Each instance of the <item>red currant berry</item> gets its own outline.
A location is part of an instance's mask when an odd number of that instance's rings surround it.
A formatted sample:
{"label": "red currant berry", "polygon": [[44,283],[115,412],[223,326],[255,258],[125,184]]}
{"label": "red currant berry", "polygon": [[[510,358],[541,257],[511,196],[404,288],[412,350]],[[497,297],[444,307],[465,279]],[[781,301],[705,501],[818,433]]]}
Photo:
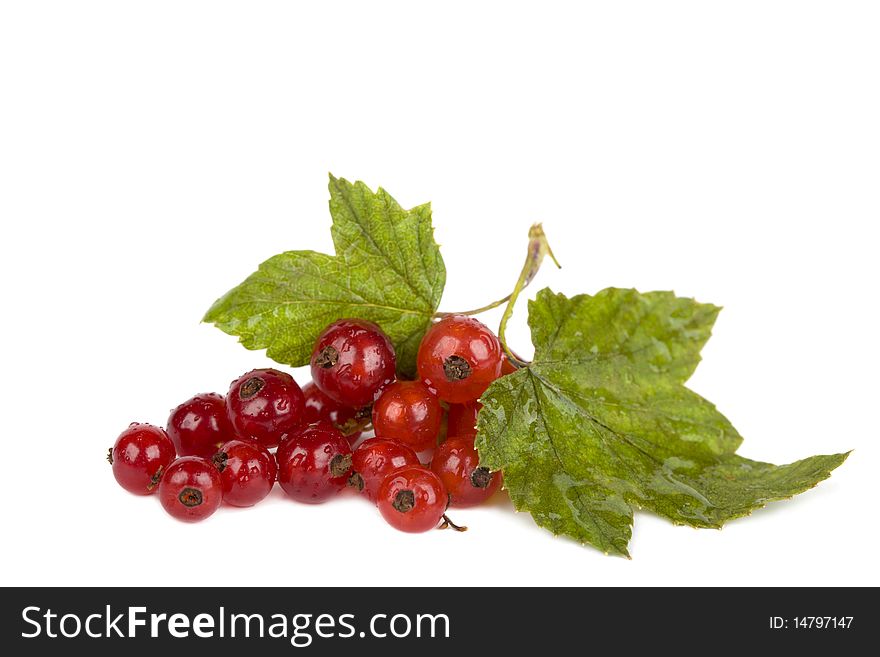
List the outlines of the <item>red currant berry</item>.
{"label": "red currant berry", "polygon": [[304,397],[304,423],[313,424],[323,421],[328,422],[338,429],[348,438],[349,442],[354,443],[360,436],[364,427],[368,422],[357,409],[344,406],[324,394],[313,382],[309,382],[302,389]]}
{"label": "red currant berry", "polygon": [[162,505],[169,514],[182,521],[193,522],[202,520],[213,514],[220,506],[222,499],[222,484],[220,474],[210,461],[200,457],[190,456],[177,459],[167,468],[159,486],[159,497]]}
{"label": "red currant berry", "polygon": [[220,474],[223,501],[233,506],[244,507],[252,506],[266,497],[274,485],[277,473],[277,466],[275,458],[264,445],[253,441],[233,440],[224,444],[212,457],[212,462]]}
{"label": "red currant berry", "polygon": [[396,470],[406,466],[421,465],[415,452],[405,445],[392,440],[381,438],[371,438],[366,440],[354,450],[352,457],[352,473],[349,484],[362,491],[371,501],[376,501],[380,485],[386,476]]}
{"label": "red currant berry", "polygon": [[320,423],[285,437],[277,452],[279,484],[289,496],[298,501],[308,503],[320,503],[335,495],[346,486],[351,471],[352,457],[351,446],[342,433],[328,424]]}
{"label": "red currant berry", "polygon": [[396,366],[394,349],[389,339],[375,323],[355,319],[346,319],[335,322],[326,328],[318,339],[311,357],[311,368],[312,378],[321,391],[336,401],[349,407],[360,408],[371,404],[379,390],[394,379]]}
{"label": "red currant berry", "polygon": [[475,436],[477,432],[476,427],[476,422],[479,411],[483,406],[478,400],[461,404],[449,404],[447,423],[447,436]]}
{"label": "red currant berry", "polygon": [[408,466],[386,476],[378,491],[378,508],[385,520],[394,527],[402,531],[415,533],[427,531],[437,527],[445,512],[448,502],[447,493],[440,478],[430,470],[421,466]]}
{"label": "red currant berry", "polygon": [[426,385],[419,381],[398,381],[386,387],[373,406],[372,419],[376,435],[403,443],[417,452],[435,447],[440,428],[443,412],[438,399]]}
{"label": "red currant berry", "polygon": [[229,420],[238,436],[253,439],[268,447],[276,446],[281,435],[297,428],[302,423],[304,399],[301,389],[289,374],[273,369],[257,369],[243,375],[232,383],[227,398],[227,408]]}
{"label": "red currant berry", "polygon": [[512,364],[509,358],[504,354],[503,354],[501,370],[501,377],[516,372],[518,368]]}
{"label": "red currant berry", "polygon": [[175,458],[175,450],[174,445],[164,430],[152,425],[140,423],[132,423],[117,439],[114,445],[108,452],[108,460],[111,464],[114,476],[121,487],[134,494],[145,495],[154,493],[164,473]]}
{"label": "red currant berry", "polygon": [[185,456],[193,455],[208,458],[212,456],[222,444],[232,439],[235,435],[227,414],[226,402],[223,396],[213,393],[205,393],[193,397],[173,410],[168,420],[166,431],[176,447],[178,455]]}
{"label": "red currant berry", "polygon": [[450,506],[465,507],[478,505],[490,498],[500,487],[502,479],[500,473],[492,473],[486,468],[479,465],[479,456],[474,446],[473,437],[456,437],[448,439],[437,448],[431,463],[431,468],[442,480],[450,498]]}
{"label": "red currant berry", "polygon": [[466,316],[447,316],[432,326],[423,337],[417,356],[417,365],[420,378],[437,393],[440,399],[452,403],[461,403],[478,399],[492,381],[498,378],[501,372],[502,350],[499,340],[487,327],[477,320]]}

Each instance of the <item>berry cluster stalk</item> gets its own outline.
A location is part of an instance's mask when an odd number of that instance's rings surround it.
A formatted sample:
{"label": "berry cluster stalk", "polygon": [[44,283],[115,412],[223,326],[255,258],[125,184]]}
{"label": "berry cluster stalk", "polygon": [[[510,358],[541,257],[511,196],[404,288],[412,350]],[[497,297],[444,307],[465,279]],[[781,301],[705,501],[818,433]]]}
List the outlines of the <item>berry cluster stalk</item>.
{"label": "berry cluster stalk", "polygon": [[499,326],[498,337],[505,352],[510,362],[519,368],[527,366],[528,362],[517,356],[507,345],[505,334],[507,324],[513,313],[514,307],[519,295],[535,277],[540,268],[545,256],[550,256],[557,268],[561,268],[550,247],[541,224],[537,223],[531,227],[529,233],[529,242],[527,256],[516,284],[511,294],[507,296],[508,301]]}

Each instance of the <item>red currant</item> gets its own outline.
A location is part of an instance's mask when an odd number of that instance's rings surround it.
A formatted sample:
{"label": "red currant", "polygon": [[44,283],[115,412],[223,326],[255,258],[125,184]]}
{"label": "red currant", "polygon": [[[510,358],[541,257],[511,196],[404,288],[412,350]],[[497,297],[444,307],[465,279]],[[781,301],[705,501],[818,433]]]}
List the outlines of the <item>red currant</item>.
{"label": "red currant", "polygon": [[243,375],[232,383],[227,398],[227,412],[233,428],[238,436],[253,439],[268,447],[276,446],[281,435],[297,428],[302,423],[304,399],[301,389],[289,374],[273,369],[257,369]]}
{"label": "red currant", "polygon": [[310,382],[302,388],[304,399],[304,422],[309,425],[323,421],[328,422],[338,429],[353,443],[361,436],[362,429],[368,422],[357,409],[344,406],[329,397],[320,390],[314,382]]}
{"label": "red currant", "polygon": [[501,370],[501,376],[511,374],[517,371],[517,367],[513,365],[508,357],[504,354],[503,354]]}
{"label": "red currant", "polygon": [[415,452],[405,445],[392,440],[381,438],[371,438],[366,440],[354,450],[352,457],[352,474],[350,483],[361,491],[372,501],[376,501],[380,485],[387,475],[400,468],[413,465],[421,465]]}
{"label": "red currant", "polygon": [[477,416],[482,406],[481,402],[476,401],[472,401],[461,404],[450,404],[449,407],[447,421],[447,436],[473,436],[477,434],[476,425]]}
{"label": "red currant", "polygon": [[437,527],[445,512],[448,502],[447,493],[440,478],[430,470],[421,466],[407,466],[386,476],[378,491],[378,509],[389,524],[402,531],[415,533],[427,531]]}
{"label": "red currant", "polygon": [[352,459],[352,451],[348,440],[336,429],[325,423],[320,423],[286,436],[277,452],[279,484],[289,496],[298,501],[309,503],[320,503],[335,495],[346,486],[351,469]]}
{"label": "red currant", "polygon": [[321,391],[336,401],[346,406],[360,408],[371,404],[379,390],[394,379],[396,366],[394,349],[389,339],[375,323],[353,319],[345,319],[335,322],[327,327],[317,340],[311,359],[312,378]]}
{"label": "red currant", "polygon": [[194,455],[210,458],[222,444],[234,438],[235,434],[227,414],[226,402],[223,396],[213,393],[205,393],[193,397],[174,409],[169,417],[166,430],[180,456]]}
{"label": "red currant", "polygon": [[447,316],[432,326],[423,337],[417,356],[417,365],[420,378],[437,393],[440,399],[452,403],[461,403],[476,400],[485,391],[489,384],[501,375],[502,349],[499,340],[487,327],[477,320],[466,316]]}
{"label": "red currant", "polygon": [[387,386],[374,404],[372,414],[373,425],[377,436],[398,441],[418,452],[435,446],[440,428],[443,412],[438,399],[426,385],[419,381],[398,381]]}
{"label": "red currant", "polygon": [[473,437],[455,437],[448,439],[437,448],[431,463],[431,468],[442,480],[450,498],[450,506],[464,507],[478,505],[490,498],[500,487],[502,479],[500,473],[492,473],[486,468],[479,465],[479,456],[474,446]]}
{"label": "red currant", "polygon": [[212,462],[220,474],[223,501],[233,506],[244,507],[252,506],[266,497],[274,485],[277,473],[277,466],[275,458],[264,445],[253,441],[233,440],[224,444],[212,458]]}
{"label": "red currant", "polygon": [[175,458],[175,450],[174,445],[164,430],[152,425],[140,423],[132,423],[117,439],[114,445],[108,452],[108,460],[111,464],[113,473],[120,486],[133,494],[146,495],[154,493],[164,473]]}
{"label": "red currant", "polygon": [[190,456],[177,459],[167,468],[159,486],[159,498],[166,511],[175,518],[188,522],[194,522],[202,520],[213,514],[220,506],[222,499],[222,484],[220,474],[210,461],[200,457]]}

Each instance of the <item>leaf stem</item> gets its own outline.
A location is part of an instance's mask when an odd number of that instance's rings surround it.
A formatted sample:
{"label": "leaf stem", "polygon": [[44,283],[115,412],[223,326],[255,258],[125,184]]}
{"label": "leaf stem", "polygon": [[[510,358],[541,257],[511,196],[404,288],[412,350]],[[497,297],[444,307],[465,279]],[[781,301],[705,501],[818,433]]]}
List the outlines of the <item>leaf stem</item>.
{"label": "leaf stem", "polygon": [[503,298],[475,309],[467,311],[451,312],[436,312],[433,316],[434,318],[439,319],[447,316],[456,315],[466,315],[468,316],[480,314],[498,307],[506,303],[510,300],[510,295],[508,295]]}
{"label": "leaf stem", "polygon": [[[537,273],[544,255],[550,255],[557,267],[561,267],[550,249],[543,232],[541,224],[534,224],[530,230],[530,245],[529,258],[526,265],[531,267],[527,276],[520,289],[525,289]],[[443,311],[439,311],[433,314],[433,319],[440,319],[444,317],[455,315],[463,315],[470,316],[480,314],[504,305],[510,301],[514,293],[511,293],[502,298],[475,309],[464,311],[447,312]],[[532,251],[533,243],[535,239],[542,240],[546,248],[545,252],[537,255],[537,259],[532,258]]]}
{"label": "leaf stem", "polygon": [[526,366],[530,363],[519,357],[508,347],[505,335],[507,323],[512,315],[514,307],[519,295],[528,285],[532,281],[539,270],[545,256],[549,255],[558,268],[561,268],[550,247],[541,224],[537,223],[531,227],[529,233],[529,242],[527,256],[516,284],[511,294],[507,296],[508,302],[499,326],[498,337],[511,363],[518,368]]}

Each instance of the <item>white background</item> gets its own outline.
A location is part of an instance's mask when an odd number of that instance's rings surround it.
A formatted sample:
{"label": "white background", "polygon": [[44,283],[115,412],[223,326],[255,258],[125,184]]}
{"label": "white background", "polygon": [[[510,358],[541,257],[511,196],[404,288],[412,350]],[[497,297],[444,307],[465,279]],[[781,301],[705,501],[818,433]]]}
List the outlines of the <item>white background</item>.
{"label": "white background", "polygon": [[[0,222],[2,226],[2,516],[2,584],[311,584],[596,584],[611,585],[880,584],[877,565],[878,315],[877,223],[880,218],[880,16],[873,2],[445,2],[228,3],[230,2],[4,2],[0,11]],[[224,390],[234,376],[270,361],[199,320],[209,304],[268,257],[284,249],[330,249],[326,172],[386,187],[405,207],[433,200],[435,226],[449,272],[442,310],[473,308],[508,292],[519,269],[530,222],[542,220],[563,269],[542,271],[531,292],[545,286],[571,294],[612,286],[664,289],[726,306],[691,387],[717,403],[746,437],[741,454],[782,464],[813,454],[856,449],[847,463],[816,489],[716,531],[681,528],[645,513],[636,514],[631,562],[553,538],[504,502],[454,514],[471,531],[406,535],[389,529],[368,503],[353,497],[314,507],[285,500],[279,491],[251,510],[223,509],[203,524],[184,525],[165,515],[156,499],[132,497],[116,486],[104,456],[117,434],[133,420],[164,424],[169,409],[197,391]],[[510,337],[515,348],[529,352],[522,307]]]}

